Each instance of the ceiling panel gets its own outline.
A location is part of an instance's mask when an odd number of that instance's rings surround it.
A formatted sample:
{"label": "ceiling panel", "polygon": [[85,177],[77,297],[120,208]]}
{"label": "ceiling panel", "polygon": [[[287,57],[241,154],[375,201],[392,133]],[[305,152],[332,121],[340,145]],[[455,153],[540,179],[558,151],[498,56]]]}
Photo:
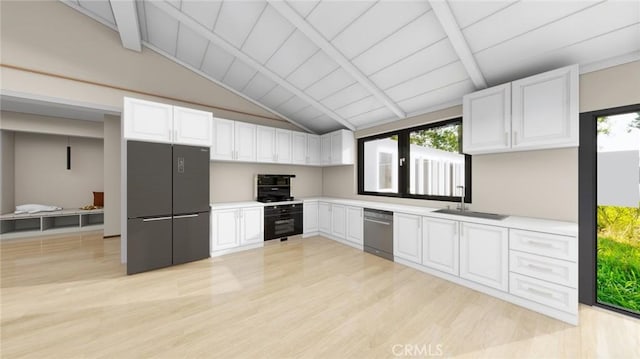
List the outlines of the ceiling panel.
{"label": "ceiling panel", "polygon": [[355,116],[348,119],[348,121],[358,128],[362,128],[370,126],[374,124],[379,123],[386,121],[396,120],[397,119],[396,115],[389,111],[386,107],[383,107],[378,109]]}
{"label": "ceiling panel", "polygon": [[[528,58],[559,49],[639,22],[640,18],[640,2],[610,2],[592,7],[559,21],[537,29],[488,49],[474,54],[481,70],[489,82],[495,84],[496,79],[505,77],[501,68],[522,62]],[[526,68],[522,68],[522,73],[514,73],[515,76],[522,77],[529,73]],[[601,51],[594,47],[593,51]]]}
{"label": "ceiling panel", "polygon": [[473,92],[475,89],[474,85],[471,80],[467,79],[460,82],[454,83],[449,85],[405,100],[398,103],[404,111],[410,114],[412,113],[421,112],[431,107],[449,103],[457,100],[461,101],[463,95]]}
{"label": "ceiling panel", "polygon": [[207,45],[208,45],[209,41],[192,30],[188,26],[181,25],[178,33],[177,52],[176,57],[195,68],[199,69],[203,60]]}
{"label": "ceiling panel", "polygon": [[373,96],[368,97],[357,101],[335,110],[336,113],[344,118],[348,118],[353,117],[360,114],[381,108],[383,106],[378,99]]}
{"label": "ceiling panel", "polygon": [[220,80],[226,73],[234,59],[234,57],[223,49],[212,43],[210,43],[206,51],[201,70],[211,76],[216,80]]}
{"label": "ceiling panel", "polygon": [[430,7],[427,1],[386,1],[379,2],[349,26],[332,41],[332,44],[338,48],[347,58],[351,59],[358,55],[411,21],[420,16],[430,9]]}
{"label": "ceiling panel", "polygon": [[280,76],[286,78],[293,71],[310,58],[314,53],[318,51],[318,47],[313,44],[306,36],[299,31],[296,30],[285,42],[269,60],[265,66]]}
{"label": "ceiling panel", "polygon": [[330,58],[322,51],[317,51],[311,58],[296,69],[292,74],[287,77],[287,80],[296,87],[300,89],[305,89],[314,83],[338,68],[338,64]]}
{"label": "ceiling panel", "polygon": [[314,8],[319,2],[320,1],[312,0],[286,0],[287,4],[290,6],[303,17],[306,17]]}
{"label": "ceiling panel", "polygon": [[325,77],[321,79],[305,90],[307,94],[317,100],[321,100],[330,95],[354,83],[355,81],[344,69],[339,68]]}
{"label": "ceiling panel", "polygon": [[[594,1],[556,1],[552,2],[546,1],[520,2],[501,11],[465,29],[463,33],[472,52],[477,52],[495,45],[514,37],[522,34],[586,8],[598,3]],[[497,27],[501,31],[496,31]]]}
{"label": "ceiling panel", "polygon": [[222,81],[226,84],[235,89],[240,90],[244,88],[253,77],[256,72],[256,70],[251,67],[240,60],[236,58],[231,65],[228,70]]}
{"label": "ceiling panel", "polygon": [[381,42],[377,44],[354,59],[353,62],[361,71],[368,75],[375,72],[412,54],[419,50],[447,37],[433,11],[429,11]]}
{"label": "ceiling panel", "polygon": [[451,84],[469,78],[466,70],[459,60],[449,65],[437,69],[390,88],[386,92],[394,101],[399,101]]}
{"label": "ceiling panel", "polygon": [[211,30],[213,29],[221,7],[222,1],[217,1],[209,0],[211,1],[195,0],[182,0],[182,12],[188,15],[196,21]]}
{"label": "ceiling panel", "polygon": [[328,40],[332,39],[346,27],[362,14],[374,5],[376,1],[323,1],[317,5],[307,17],[307,21],[321,34]]}
{"label": "ceiling panel", "polygon": [[243,46],[242,51],[263,65],[268,60],[293,32],[293,26],[286,20],[271,6],[267,6],[250,33]]}
{"label": "ceiling panel", "polygon": [[254,77],[250,81],[242,91],[245,94],[254,99],[259,99],[265,95],[271,90],[277,86],[275,82],[260,73],[256,73]]}
{"label": "ceiling panel", "polygon": [[148,37],[146,20],[146,16],[145,5],[144,1],[138,1],[136,2],[135,2],[140,31],[141,39],[144,41],[148,41]]}
{"label": "ceiling panel", "polygon": [[459,27],[464,28],[482,19],[510,6],[515,5],[518,1],[480,1],[458,0],[449,0],[448,3]]}
{"label": "ceiling panel", "polygon": [[277,107],[278,111],[284,114],[293,114],[299,111],[305,107],[308,106],[308,102],[296,96],[294,96],[282,104]]}
{"label": "ceiling panel", "polygon": [[322,102],[324,105],[331,109],[335,109],[356,101],[371,95],[372,94],[359,83],[354,83],[354,84],[343,89],[325,98]]}
{"label": "ceiling panel", "polygon": [[300,120],[300,122],[315,132],[319,134],[323,134],[334,131],[345,127],[338,123],[326,115],[321,115],[317,117],[310,120]]}
{"label": "ceiling panel", "polygon": [[176,53],[176,44],[178,33],[178,21],[156,7],[149,1],[145,1],[145,9],[148,37],[148,41],[153,45],[164,51],[174,57]]}
{"label": "ceiling panel", "polygon": [[115,26],[115,21],[109,0],[81,0],[77,2],[81,5],[80,6],[88,10],[101,18],[111,24]]}
{"label": "ceiling panel", "polygon": [[310,120],[318,117],[325,114],[313,106],[307,106],[293,115],[292,117],[298,119],[306,120]]}
{"label": "ceiling panel", "polygon": [[227,1],[222,3],[219,16],[214,29],[215,33],[223,38],[237,48],[241,48],[244,42],[260,15],[267,5],[262,1]]}
{"label": "ceiling panel", "polygon": [[281,86],[277,86],[271,90],[266,95],[259,99],[260,102],[274,109],[285,102],[295,96]]}
{"label": "ceiling panel", "polygon": [[415,77],[416,75],[430,71],[453,62],[458,61],[458,57],[451,44],[446,38],[396,63],[377,72],[370,76],[371,80],[382,89],[386,89]]}

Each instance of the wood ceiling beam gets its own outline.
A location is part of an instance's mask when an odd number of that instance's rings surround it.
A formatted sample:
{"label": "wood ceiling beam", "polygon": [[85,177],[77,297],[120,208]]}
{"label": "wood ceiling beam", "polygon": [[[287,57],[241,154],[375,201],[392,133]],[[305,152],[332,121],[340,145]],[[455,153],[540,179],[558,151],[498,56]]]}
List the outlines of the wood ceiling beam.
{"label": "wood ceiling beam", "polygon": [[379,100],[392,112],[399,118],[402,119],[406,117],[405,112],[384,92],[378,87],[348,59],[302,17],[284,1],[280,0],[268,0],[269,5],[273,6],[279,13],[305,35],[326,54],[337,63],[348,73],[353,77],[366,89]]}
{"label": "wood ceiling beam", "polygon": [[449,40],[471,79],[477,89],[483,89],[487,87],[487,83],[464,37],[446,0],[428,0],[436,16],[443,28]]}
{"label": "wood ceiling beam", "polygon": [[177,9],[163,1],[159,1],[152,4],[181,23],[207,39],[258,71],[295,95],[306,101],[316,108],[347,128],[354,131],[356,127],[336,113],[291,84],[274,72],[270,70],[222,38]]}
{"label": "wood ceiling beam", "polygon": [[109,0],[123,47],[135,51],[140,52],[142,49],[142,44],[137,12],[136,5],[134,0]]}

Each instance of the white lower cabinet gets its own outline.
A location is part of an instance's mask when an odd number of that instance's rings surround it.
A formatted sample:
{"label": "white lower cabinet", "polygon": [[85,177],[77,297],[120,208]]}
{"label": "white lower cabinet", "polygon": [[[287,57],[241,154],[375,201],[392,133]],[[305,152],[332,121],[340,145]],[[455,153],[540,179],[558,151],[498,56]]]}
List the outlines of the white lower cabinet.
{"label": "white lower cabinet", "polygon": [[421,227],[422,217],[420,216],[401,213],[394,213],[393,235],[394,241],[394,256],[416,263],[421,263],[422,251],[422,234]]}
{"label": "white lower cabinet", "polygon": [[331,204],[326,202],[318,202],[318,227],[319,231],[327,234],[331,234]]}
{"label": "white lower cabinet", "polygon": [[348,206],[346,208],[347,230],[345,239],[349,241],[359,245],[363,245],[363,208],[357,207]]}
{"label": "white lower cabinet", "polygon": [[483,285],[504,291],[508,291],[508,284],[509,271],[508,256],[509,250],[508,246],[509,240],[507,228],[473,223],[460,222],[460,277]]}
{"label": "white lower cabinet", "polygon": [[510,290],[511,294],[515,295],[540,304],[569,313],[574,314],[578,314],[578,305],[577,290],[575,289],[551,283],[541,280],[513,273],[510,273]]}
{"label": "white lower cabinet", "polygon": [[305,201],[303,204],[303,235],[313,234],[319,231],[318,224],[318,201]]}
{"label": "white lower cabinet", "polygon": [[345,239],[347,226],[346,217],[346,206],[342,205],[332,204],[330,209],[331,215],[331,234],[336,238],[341,239]]}
{"label": "white lower cabinet", "polygon": [[459,273],[459,238],[458,221],[443,219],[439,219],[424,217],[422,220],[422,236],[423,240],[422,245],[422,265],[457,276]]}
{"label": "white lower cabinet", "polygon": [[247,245],[258,244],[262,244],[264,240],[263,223],[264,214],[263,207],[245,207],[241,208],[221,209],[212,211],[211,238],[211,251],[215,252],[223,250],[229,250]]}

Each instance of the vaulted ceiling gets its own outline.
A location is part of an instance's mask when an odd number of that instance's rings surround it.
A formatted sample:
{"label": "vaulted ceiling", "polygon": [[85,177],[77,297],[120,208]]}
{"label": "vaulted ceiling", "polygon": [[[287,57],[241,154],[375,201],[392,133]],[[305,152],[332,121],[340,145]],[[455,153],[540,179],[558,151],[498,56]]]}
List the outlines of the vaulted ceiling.
{"label": "vaulted ceiling", "polygon": [[640,59],[640,1],[634,1],[329,1],[291,0],[246,1],[158,0],[62,0],[69,6],[120,32],[124,47],[136,50],[141,44],[221,85],[278,115],[310,131],[322,133],[338,128],[359,129],[408,117],[461,103],[462,96],[472,91],[577,62],[586,71]]}

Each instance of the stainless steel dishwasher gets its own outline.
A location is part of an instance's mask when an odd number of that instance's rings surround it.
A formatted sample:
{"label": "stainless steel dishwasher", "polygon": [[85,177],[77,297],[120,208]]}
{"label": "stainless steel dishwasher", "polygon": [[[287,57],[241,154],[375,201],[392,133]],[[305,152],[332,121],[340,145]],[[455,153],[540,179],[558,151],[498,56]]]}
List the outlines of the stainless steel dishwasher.
{"label": "stainless steel dishwasher", "polygon": [[364,210],[364,251],[392,261],[394,260],[393,253],[393,212],[366,208]]}

